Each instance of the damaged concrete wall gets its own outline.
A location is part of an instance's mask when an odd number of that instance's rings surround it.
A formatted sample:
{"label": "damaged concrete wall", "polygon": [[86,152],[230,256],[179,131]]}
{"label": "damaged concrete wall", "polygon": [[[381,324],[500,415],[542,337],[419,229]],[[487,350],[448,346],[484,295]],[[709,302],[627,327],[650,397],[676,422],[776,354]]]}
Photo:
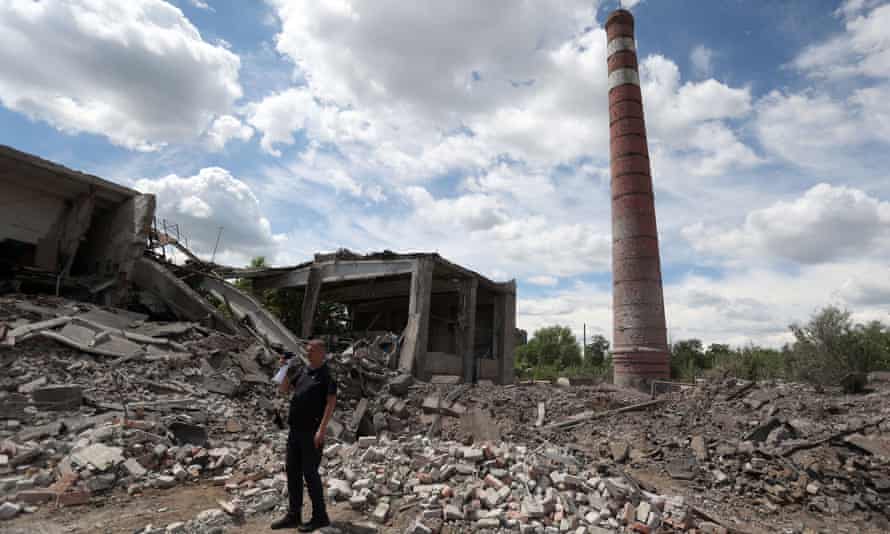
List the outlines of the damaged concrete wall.
{"label": "damaged concrete wall", "polygon": [[154,195],[147,194],[133,197],[113,210],[104,212],[96,218],[88,233],[78,265],[81,271],[105,277],[115,277],[120,283],[110,297],[110,304],[116,304],[126,298],[126,287],[132,279],[132,274],[135,262],[143,255],[155,210],[156,202]]}

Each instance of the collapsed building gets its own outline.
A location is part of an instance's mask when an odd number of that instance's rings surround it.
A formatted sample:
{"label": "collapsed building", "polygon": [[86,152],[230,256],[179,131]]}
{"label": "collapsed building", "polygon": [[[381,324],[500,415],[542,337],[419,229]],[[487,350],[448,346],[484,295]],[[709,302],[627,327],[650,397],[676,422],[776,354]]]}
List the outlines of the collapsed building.
{"label": "collapsed building", "polygon": [[79,172],[0,144],[0,285],[15,278],[18,286],[53,285],[56,293],[64,286],[109,305],[118,304],[124,297],[136,262],[143,254],[155,208],[155,198],[95,176]]}
{"label": "collapsed building", "polygon": [[[447,380],[473,382],[484,380],[500,384],[512,383],[516,334],[516,281],[497,283],[475,272],[451,262],[434,253],[400,254],[389,252],[364,255],[341,251],[333,254],[317,254],[313,261],[291,267],[250,270],[230,270],[219,273],[226,276],[251,279],[256,290],[295,288],[303,291],[301,337],[308,338],[314,334],[313,323],[319,301],[343,303],[349,307],[352,330],[358,332],[404,332],[398,367],[420,379],[437,381],[440,376]],[[217,289],[221,282],[208,279],[209,289]]]}
{"label": "collapsed building", "polygon": [[[82,173],[5,146],[0,146],[0,290],[55,293],[106,305],[137,305],[141,311],[156,311],[234,335],[247,328],[266,342],[300,354],[302,347],[300,338],[310,338],[319,301],[347,305],[351,329],[366,336],[388,332],[399,333],[399,351],[391,366],[426,381],[511,383],[513,378],[516,314],[516,281],[498,283],[432,253],[398,254],[387,252],[362,256],[347,251],[316,255],[313,261],[291,267],[244,270],[210,264],[199,259],[165,226],[159,229],[155,214],[155,198],[92,175]],[[301,331],[292,332],[251,294],[228,282],[235,279],[251,279],[255,291],[290,289],[303,290]],[[170,263],[157,251],[173,246],[188,257],[185,267]]]}

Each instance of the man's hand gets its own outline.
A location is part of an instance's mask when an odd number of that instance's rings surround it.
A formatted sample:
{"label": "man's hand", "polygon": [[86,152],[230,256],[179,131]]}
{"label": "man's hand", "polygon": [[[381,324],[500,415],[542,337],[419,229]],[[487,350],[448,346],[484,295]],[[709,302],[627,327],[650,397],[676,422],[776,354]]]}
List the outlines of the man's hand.
{"label": "man's hand", "polygon": [[325,429],[319,428],[314,437],[314,444],[316,448],[321,449],[324,443],[325,435]]}

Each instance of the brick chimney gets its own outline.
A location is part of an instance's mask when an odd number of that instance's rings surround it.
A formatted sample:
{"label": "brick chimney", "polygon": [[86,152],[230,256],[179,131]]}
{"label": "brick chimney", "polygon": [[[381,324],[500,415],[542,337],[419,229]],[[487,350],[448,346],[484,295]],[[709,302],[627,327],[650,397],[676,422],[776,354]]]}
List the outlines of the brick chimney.
{"label": "brick chimney", "polygon": [[655,208],[634,36],[634,18],[629,11],[619,9],[610,14],[606,22],[610,128],[611,193],[612,201],[613,344],[614,382],[619,385],[645,389],[653,379],[667,379],[670,374]]}

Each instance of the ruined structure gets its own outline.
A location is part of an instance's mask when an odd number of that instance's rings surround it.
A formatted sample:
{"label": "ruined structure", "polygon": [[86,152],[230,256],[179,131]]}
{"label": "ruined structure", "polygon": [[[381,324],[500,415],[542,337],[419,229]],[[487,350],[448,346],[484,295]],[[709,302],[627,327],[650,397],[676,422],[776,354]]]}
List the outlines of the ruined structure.
{"label": "ruined structure", "polygon": [[[502,384],[513,382],[516,304],[516,282],[497,283],[477,273],[448,261],[436,254],[397,254],[390,252],[361,256],[345,250],[334,254],[317,254],[313,261],[289,268],[271,268],[252,271],[230,271],[224,276],[253,279],[254,289],[304,288],[301,337],[307,338],[313,336],[313,318],[319,301],[343,303],[349,306],[353,330],[357,332],[378,331],[405,332],[400,354],[399,368],[423,380],[429,380],[438,375],[458,377],[464,381],[487,380]],[[225,286],[208,279],[208,290],[222,290]]]}
{"label": "ruined structure", "polygon": [[653,379],[668,378],[670,373],[655,208],[634,36],[634,19],[629,11],[618,9],[606,20],[609,103],[613,250],[613,328],[614,380],[617,385],[642,387]]}
{"label": "ruined structure", "polygon": [[106,304],[114,304],[120,301],[131,277],[135,262],[143,253],[155,207],[155,198],[89,174],[82,173],[6,146],[0,146],[0,280],[15,272],[18,282],[59,286],[70,285],[93,295]]}

